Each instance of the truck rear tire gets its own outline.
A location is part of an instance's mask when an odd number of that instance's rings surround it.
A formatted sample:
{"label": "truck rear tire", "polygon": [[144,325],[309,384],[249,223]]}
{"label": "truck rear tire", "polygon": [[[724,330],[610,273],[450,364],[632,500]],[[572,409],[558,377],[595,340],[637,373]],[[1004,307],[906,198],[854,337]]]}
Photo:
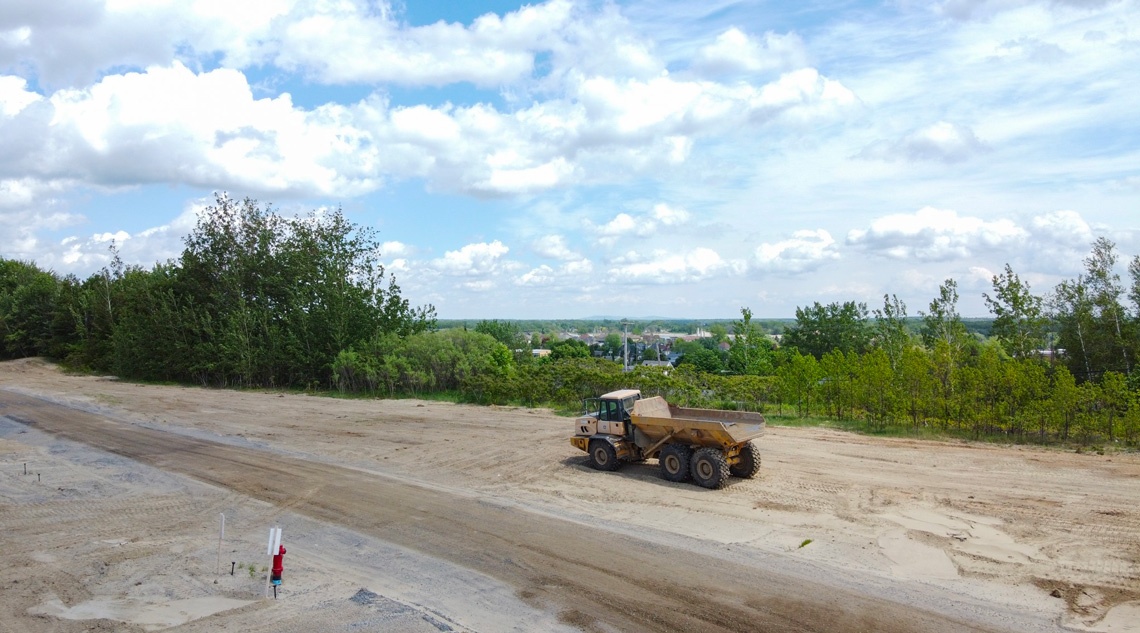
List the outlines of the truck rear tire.
{"label": "truck rear tire", "polygon": [[741,449],[739,456],[739,461],[735,464],[730,466],[730,473],[734,476],[742,478],[754,478],[759,471],[761,464],[761,459],[758,451],[752,441],[748,441]]}
{"label": "truck rear tire", "polygon": [[691,478],[691,465],[692,449],[684,444],[667,444],[660,452],[658,457],[662,479],[673,482],[684,482]]}
{"label": "truck rear tire", "polygon": [[727,485],[730,473],[728,464],[723,452],[715,448],[706,447],[698,449],[692,456],[691,471],[693,479],[698,485],[710,489],[720,489]]}
{"label": "truck rear tire", "polygon": [[615,449],[609,442],[602,440],[593,440],[589,446],[589,463],[594,469],[602,471],[616,471],[620,464]]}

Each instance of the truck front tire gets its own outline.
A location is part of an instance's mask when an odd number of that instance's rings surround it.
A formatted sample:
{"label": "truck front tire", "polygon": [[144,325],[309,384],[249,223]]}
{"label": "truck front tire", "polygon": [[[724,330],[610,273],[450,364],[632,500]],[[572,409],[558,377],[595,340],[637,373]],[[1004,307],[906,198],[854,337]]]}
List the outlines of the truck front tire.
{"label": "truck front tire", "polygon": [[691,469],[693,479],[698,485],[710,489],[720,489],[727,485],[730,473],[728,464],[723,452],[718,449],[707,447],[697,449],[693,455]]}
{"label": "truck front tire", "polygon": [[616,471],[620,464],[615,449],[610,443],[603,440],[595,440],[590,443],[589,460],[590,466],[597,470],[604,471]]}
{"label": "truck front tire", "polygon": [[669,444],[660,450],[658,459],[662,478],[672,482],[683,482],[691,478],[691,462],[692,450],[687,446],[680,444]]}

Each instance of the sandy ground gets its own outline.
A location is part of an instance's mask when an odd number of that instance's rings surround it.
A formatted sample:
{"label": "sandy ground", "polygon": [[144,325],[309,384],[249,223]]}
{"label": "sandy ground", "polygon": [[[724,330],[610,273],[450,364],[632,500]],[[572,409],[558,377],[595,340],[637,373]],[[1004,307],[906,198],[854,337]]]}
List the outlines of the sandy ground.
{"label": "sandy ground", "polygon": [[[609,473],[593,472],[567,440],[572,422],[539,410],[464,406],[412,400],[374,401],[137,385],[104,378],[69,376],[36,359],[0,364],[0,570],[0,632],[116,630],[350,631],[733,630],[738,618],[772,614],[770,630],[841,630],[835,618],[861,612],[847,630],[1140,631],[1140,455],[1114,452],[1103,455],[971,444],[877,439],[818,429],[771,428],[759,442],[764,462],[760,476],[716,492],[660,480],[653,461]],[[264,600],[265,535],[271,525],[282,525],[287,548],[285,580],[278,600]],[[624,572],[594,569],[569,553],[594,549]],[[81,419],[91,434],[103,424],[126,430],[116,438],[60,432]],[[665,582],[680,564],[713,569]],[[798,603],[776,603],[771,583],[781,585]],[[228,526],[219,556],[218,535],[222,512]]]}

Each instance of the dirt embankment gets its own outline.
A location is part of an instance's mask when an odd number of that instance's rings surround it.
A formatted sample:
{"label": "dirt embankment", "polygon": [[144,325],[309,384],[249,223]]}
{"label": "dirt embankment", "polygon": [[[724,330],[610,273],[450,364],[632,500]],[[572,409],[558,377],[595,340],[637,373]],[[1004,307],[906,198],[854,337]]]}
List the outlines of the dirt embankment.
{"label": "dirt embankment", "polygon": [[[0,534],[0,564],[19,571],[0,597],[0,630],[66,630],[72,616],[78,631],[97,622],[202,630],[222,624],[247,630],[297,630],[318,621],[327,631],[382,620],[401,630],[533,630],[539,629],[704,630],[1140,630],[1140,510],[1140,459],[1130,454],[1087,455],[1032,449],[866,438],[826,430],[773,428],[760,442],[764,462],[760,477],[716,492],[660,480],[653,462],[606,474],[588,470],[567,440],[571,422],[542,411],[461,406],[419,401],[365,401],[137,385],[99,378],[68,376],[37,360],[0,364]],[[263,563],[265,526],[286,524],[288,602],[256,601],[264,577],[217,574],[217,520],[222,511],[231,523],[224,559],[254,567]],[[17,471],[27,461],[41,474],[39,482]]]}

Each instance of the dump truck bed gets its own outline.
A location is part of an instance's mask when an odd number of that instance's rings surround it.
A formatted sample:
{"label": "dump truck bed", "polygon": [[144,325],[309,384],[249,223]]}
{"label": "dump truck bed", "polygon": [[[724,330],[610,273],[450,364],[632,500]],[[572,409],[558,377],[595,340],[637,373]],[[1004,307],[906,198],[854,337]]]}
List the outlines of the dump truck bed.
{"label": "dump truck bed", "polygon": [[759,413],[688,408],[669,405],[661,396],[637,400],[630,417],[634,427],[655,443],[667,437],[674,441],[700,446],[718,447],[724,449],[741,444],[762,435],[765,424],[764,417]]}

